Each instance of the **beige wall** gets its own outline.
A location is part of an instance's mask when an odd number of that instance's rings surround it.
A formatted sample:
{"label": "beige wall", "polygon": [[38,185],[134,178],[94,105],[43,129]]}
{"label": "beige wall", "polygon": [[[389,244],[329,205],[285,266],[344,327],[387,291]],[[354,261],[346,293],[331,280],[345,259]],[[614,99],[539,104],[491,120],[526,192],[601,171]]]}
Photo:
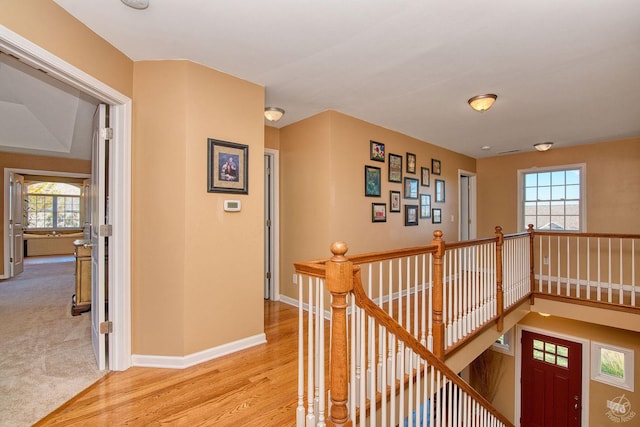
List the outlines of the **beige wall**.
{"label": "beige wall", "polygon": [[[298,294],[291,281],[294,261],[330,257],[330,243],[339,240],[347,242],[350,254],[429,244],[436,229],[444,230],[446,240],[457,241],[458,219],[458,169],[475,172],[475,160],[470,158],[358,119],[333,111],[328,111],[283,128],[280,132],[281,186],[281,292],[291,297]],[[404,226],[404,204],[419,204],[419,200],[402,200],[402,213],[389,212],[389,190],[403,191],[403,184],[388,182],[388,159],[383,163],[370,160],[370,140],[384,143],[386,152],[401,155],[403,159],[403,176],[420,178],[420,167],[431,167],[431,158],[442,160],[442,174],[439,178],[446,181],[446,203],[436,203],[432,199],[432,206],[442,208],[442,224],[431,224],[431,219],[420,219],[418,226]],[[381,167],[383,194],[379,197],[364,197],[364,165]],[[387,223],[371,223],[371,206],[373,202],[387,204]],[[417,154],[417,174],[406,174],[406,152]],[[437,176],[431,175],[431,187],[419,187],[419,193],[434,195],[434,180]]]}
{"label": "beige wall", "polygon": [[[262,275],[263,269],[262,221],[263,217],[263,168],[264,130],[262,116],[264,101],[261,87],[187,61],[149,61],[136,63],[134,69],[134,113],[136,126],[133,156],[133,251],[134,255],[133,284],[133,351],[137,354],[170,355],[181,356],[263,333]],[[207,137],[249,145],[249,195],[207,193]],[[222,211],[225,199],[239,199],[242,203],[242,212],[230,213]]]}
{"label": "beige wall", "polygon": [[127,96],[131,97],[132,91],[132,76],[133,63],[128,57],[101,38],[51,0],[0,0],[0,24],[6,27],[115,89]]}
{"label": "beige wall", "polygon": [[478,236],[488,236],[496,225],[501,225],[505,233],[517,232],[517,207],[518,203],[517,170],[522,169],[586,163],[587,219],[587,232],[632,233],[640,234],[640,222],[637,218],[637,214],[640,210],[640,137],[617,141],[605,142],[564,148],[556,147],[547,152],[533,152],[481,159],[477,159],[478,185]]}
{"label": "beige wall", "polygon": [[[91,166],[90,161],[41,156],[27,155],[12,153],[6,153],[0,152],[0,172],[7,168],[14,169],[25,169],[46,171],[76,173],[91,174]],[[0,220],[0,231],[3,235],[8,232],[5,228],[4,222]],[[0,198],[0,212],[4,212],[4,198]],[[4,259],[4,245],[0,245],[0,259]],[[4,173],[1,174],[2,189],[6,188],[7,183],[4,182]],[[0,261],[0,274],[4,274],[4,263]]]}
{"label": "beige wall", "polygon": [[[631,410],[635,411],[637,415],[628,425],[636,425],[640,420],[640,356],[640,333],[621,329],[608,327],[554,316],[548,317],[543,317],[533,312],[521,321],[520,325],[532,327],[571,338],[593,341],[633,350],[635,354],[634,361],[635,383],[633,392],[589,379],[589,397],[587,402],[589,409],[589,426],[604,426],[617,425],[606,416],[607,408],[607,400],[613,400],[617,397],[624,395],[631,403]],[[494,401],[495,406],[511,419],[513,419],[514,398],[516,361],[515,356],[504,356],[502,360],[502,379],[499,386],[499,391]],[[589,356],[583,363],[590,367],[591,359],[589,350]]]}
{"label": "beige wall", "polygon": [[268,126],[264,126],[265,136],[265,148],[277,150],[280,148],[280,133],[279,129],[274,127]]}
{"label": "beige wall", "polygon": [[[262,243],[264,118],[264,91],[261,87],[188,62],[154,62],[137,64],[135,71],[131,60],[51,1],[47,0],[1,0],[0,5],[0,23],[15,32],[133,99],[132,172],[132,349],[135,354],[181,356],[259,334],[263,332],[262,299],[263,247]],[[207,194],[206,166],[207,141],[209,137],[249,145],[249,195]],[[223,214],[223,201],[230,198],[242,200],[243,210],[235,214]],[[51,162],[42,162],[48,165],[40,169],[52,170]],[[40,168],[31,163],[21,167]]]}

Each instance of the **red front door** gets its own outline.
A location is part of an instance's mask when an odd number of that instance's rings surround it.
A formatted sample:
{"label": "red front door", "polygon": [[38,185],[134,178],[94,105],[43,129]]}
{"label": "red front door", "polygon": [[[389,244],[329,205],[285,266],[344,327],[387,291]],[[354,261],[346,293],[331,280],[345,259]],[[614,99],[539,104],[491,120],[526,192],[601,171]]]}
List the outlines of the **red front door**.
{"label": "red front door", "polygon": [[576,427],[581,426],[582,352],[582,344],[527,331],[523,331],[522,335],[521,386],[521,406],[522,410],[521,427],[555,427],[559,426]]}

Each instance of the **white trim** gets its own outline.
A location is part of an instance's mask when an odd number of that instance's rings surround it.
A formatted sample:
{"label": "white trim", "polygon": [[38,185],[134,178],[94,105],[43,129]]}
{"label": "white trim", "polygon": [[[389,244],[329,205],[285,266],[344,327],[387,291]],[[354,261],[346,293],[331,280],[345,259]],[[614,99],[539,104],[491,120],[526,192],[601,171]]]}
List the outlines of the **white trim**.
{"label": "white trim", "polygon": [[[591,341],[591,379],[602,383],[628,390],[634,393],[634,350],[603,343]],[[601,369],[602,364],[601,353],[602,349],[618,352],[624,354],[624,378],[620,379],[602,372]]]}
{"label": "white trim", "polygon": [[[17,173],[23,175],[36,175],[59,176],[78,178],[89,178],[90,174],[74,173],[28,169],[20,168],[13,168],[9,167],[4,169],[4,182],[5,184],[3,189],[4,195],[4,203],[3,224],[8,225],[10,210],[9,193],[9,177],[11,172]],[[4,257],[3,263],[4,267],[4,274],[0,275],[0,279],[7,279],[11,277],[10,272],[10,264],[9,259],[11,255],[10,252],[10,237],[8,232],[6,232],[3,237]]]}
{"label": "white trim", "polygon": [[461,226],[460,222],[462,217],[461,212],[462,201],[461,200],[461,177],[466,176],[469,180],[469,195],[468,199],[469,209],[469,240],[477,239],[477,177],[476,173],[470,172],[460,169],[458,171],[458,240],[461,240]]}
{"label": "white trim", "polygon": [[[298,301],[297,300],[292,298],[285,295],[281,295],[279,301],[295,307],[299,307]],[[324,310],[323,317],[327,320],[331,320],[331,311],[329,310]],[[309,311],[309,307],[308,303],[303,303],[303,308],[302,306],[303,311]],[[351,306],[347,308],[347,313],[350,314],[351,310]],[[315,309],[314,312],[315,314]]]}
{"label": "white trim", "polygon": [[524,214],[523,210],[524,204],[524,189],[523,176],[527,173],[534,173],[560,171],[570,169],[580,169],[580,230],[574,231],[575,232],[587,233],[587,193],[586,189],[587,177],[587,166],[585,162],[579,164],[575,164],[540,167],[535,167],[517,170],[517,192],[518,197],[517,214],[517,222],[518,232],[527,230],[527,224],[524,224]]}
{"label": "white trim", "polygon": [[271,260],[272,264],[271,269],[272,274],[271,283],[272,285],[270,298],[273,302],[280,300],[279,263],[279,243],[280,239],[279,232],[279,150],[264,148],[264,154],[270,156],[272,161],[271,165],[272,169],[271,173],[272,177],[271,181],[272,185],[272,214],[271,218],[272,222],[271,226],[272,234]]}
{"label": "white trim", "polygon": [[164,356],[142,355],[133,355],[132,360],[133,366],[159,368],[184,369],[230,354],[255,346],[266,343],[266,335],[262,333],[257,335],[228,343],[215,347],[185,356]]}
{"label": "white trim", "polygon": [[515,360],[515,379],[514,383],[515,391],[514,412],[515,426],[520,427],[521,407],[521,381],[522,331],[524,330],[562,339],[582,344],[582,399],[581,426],[589,427],[589,405],[590,361],[590,341],[586,339],[525,325],[516,325]]}
{"label": "white trim", "polygon": [[111,207],[113,235],[110,239],[110,253],[109,274],[110,318],[113,322],[114,332],[109,335],[109,370],[126,370],[131,364],[131,298],[130,294],[131,226],[130,210],[131,204],[131,125],[132,100],[128,97],[7,28],[0,24],[0,49],[18,58],[25,63],[44,71],[51,76],[83,92],[111,105],[112,128],[114,128],[112,168],[110,172],[112,199]]}

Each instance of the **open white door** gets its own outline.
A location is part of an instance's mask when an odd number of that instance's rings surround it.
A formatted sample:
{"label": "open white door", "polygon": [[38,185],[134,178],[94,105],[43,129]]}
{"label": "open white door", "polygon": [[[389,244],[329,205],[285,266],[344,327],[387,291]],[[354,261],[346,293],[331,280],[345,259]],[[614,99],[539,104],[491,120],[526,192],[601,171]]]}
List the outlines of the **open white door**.
{"label": "open white door", "polygon": [[14,277],[24,271],[24,237],[23,233],[24,223],[24,199],[25,195],[24,186],[24,177],[11,171],[10,176],[10,197],[9,195],[10,205],[9,213],[10,255],[10,277]]}
{"label": "open white door", "polygon": [[106,370],[106,333],[110,332],[106,319],[106,291],[107,287],[106,272],[106,235],[108,234],[106,225],[107,193],[107,178],[108,145],[106,136],[108,127],[107,105],[101,104],[96,110],[93,120],[91,202],[91,228],[90,236],[92,248],[92,298],[91,302],[92,332],[92,342],[99,370]]}

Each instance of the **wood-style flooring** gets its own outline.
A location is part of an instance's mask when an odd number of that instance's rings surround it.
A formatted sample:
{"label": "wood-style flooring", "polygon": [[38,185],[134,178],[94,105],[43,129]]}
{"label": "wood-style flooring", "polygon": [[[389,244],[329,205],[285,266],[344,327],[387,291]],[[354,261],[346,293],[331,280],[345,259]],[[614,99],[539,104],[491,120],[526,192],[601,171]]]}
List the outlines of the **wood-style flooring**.
{"label": "wood-style flooring", "polygon": [[297,401],[297,337],[298,309],[280,302],[265,301],[265,330],[267,343],[182,370],[134,367],[122,372],[112,372],[36,424],[36,426],[150,426],[158,425],[189,426],[294,426]]}

